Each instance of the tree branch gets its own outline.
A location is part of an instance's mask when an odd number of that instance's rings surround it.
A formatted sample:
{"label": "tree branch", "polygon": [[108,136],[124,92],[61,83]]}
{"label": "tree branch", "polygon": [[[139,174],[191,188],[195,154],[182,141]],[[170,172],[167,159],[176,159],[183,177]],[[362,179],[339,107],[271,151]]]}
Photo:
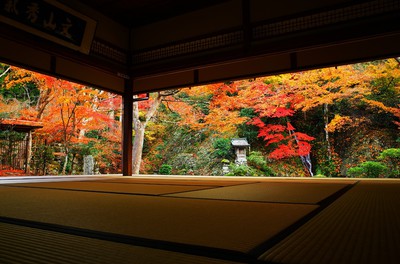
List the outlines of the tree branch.
{"label": "tree branch", "polygon": [[157,96],[150,108],[146,114],[145,124],[151,119],[158,108],[164,95],[159,92],[157,95]]}
{"label": "tree branch", "polygon": [[176,94],[181,90],[177,89],[172,89],[174,90],[168,90],[159,92],[160,95],[165,97],[167,96],[171,96]]}
{"label": "tree branch", "polygon": [[4,72],[0,74],[0,78],[2,78],[5,74],[6,76],[7,72],[12,68],[10,67],[8,67]]}

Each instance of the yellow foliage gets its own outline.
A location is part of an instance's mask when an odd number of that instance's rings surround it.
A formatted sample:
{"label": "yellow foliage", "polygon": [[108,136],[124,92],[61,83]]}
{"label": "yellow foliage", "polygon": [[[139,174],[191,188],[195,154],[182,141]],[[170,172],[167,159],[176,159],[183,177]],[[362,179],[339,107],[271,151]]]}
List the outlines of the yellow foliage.
{"label": "yellow foliage", "polygon": [[372,100],[364,99],[362,100],[367,103],[368,103],[369,107],[370,107],[378,111],[379,112],[384,112],[391,113],[395,115],[399,112],[399,108],[389,107],[385,106],[382,102]]}
{"label": "yellow foliage", "polygon": [[165,126],[161,124],[150,121],[147,126],[146,130],[145,131],[145,137],[148,142],[152,142],[156,140],[164,133],[165,133]]}
{"label": "yellow foliage", "polygon": [[183,92],[190,96],[202,96],[212,94],[214,87],[218,84],[213,84],[215,85],[205,85],[181,89],[180,92]]}
{"label": "yellow foliage", "polygon": [[347,126],[351,125],[353,121],[350,117],[346,116],[341,116],[338,114],[335,115],[335,116],[328,125],[326,130],[331,133],[336,131],[340,131],[345,130]]}

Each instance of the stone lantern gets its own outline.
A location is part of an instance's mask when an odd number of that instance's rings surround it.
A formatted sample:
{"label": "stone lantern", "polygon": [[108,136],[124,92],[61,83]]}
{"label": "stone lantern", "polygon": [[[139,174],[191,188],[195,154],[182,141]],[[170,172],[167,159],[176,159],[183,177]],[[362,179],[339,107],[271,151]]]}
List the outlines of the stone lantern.
{"label": "stone lantern", "polygon": [[247,150],[249,147],[250,146],[246,138],[235,138],[231,140],[231,143],[234,149],[235,155],[236,155],[235,162],[238,165],[247,165]]}

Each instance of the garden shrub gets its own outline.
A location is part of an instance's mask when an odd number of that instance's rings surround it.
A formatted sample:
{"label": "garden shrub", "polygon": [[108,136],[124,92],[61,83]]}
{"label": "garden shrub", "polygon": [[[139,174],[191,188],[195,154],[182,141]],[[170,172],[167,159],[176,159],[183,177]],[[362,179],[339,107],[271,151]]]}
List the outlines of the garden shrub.
{"label": "garden shrub", "polygon": [[172,166],[167,164],[162,164],[159,170],[159,174],[166,175],[170,175],[172,171]]}
{"label": "garden shrub", "polygon": [[266,161],[264,157],[261,152],[260,152],[255,151],[251,152],[247,160],[249,165],[252,166],[261,171],[267,176],[272,176],[275,174],[273,170],[268,166]]}
{"label": "garden shrub", "polygon": [[361,163],[359,166],[351,168],[347,171],[348,175],[352,177],[356,177],[375,178],[382,177],[385,172],[387,171],[387,167],[383,164],[379,162],[373,161],[368,161]]}
{"label": "garden shrub", "polygon": [[378,159],[385,163],[387,165],[388,169],[388,177],[393,178],[399,178],[400,176],[400,148],[391,148],[384,150],[378,157]]}
{"label": "garden shrub", "polygon": [[218,138],[213,142],[213,146],[215,150],[213,153],[215,157],[219,158],[223,158],[228,159],[232,157],[232,147],[231,142],[229,139],[223,138]]}

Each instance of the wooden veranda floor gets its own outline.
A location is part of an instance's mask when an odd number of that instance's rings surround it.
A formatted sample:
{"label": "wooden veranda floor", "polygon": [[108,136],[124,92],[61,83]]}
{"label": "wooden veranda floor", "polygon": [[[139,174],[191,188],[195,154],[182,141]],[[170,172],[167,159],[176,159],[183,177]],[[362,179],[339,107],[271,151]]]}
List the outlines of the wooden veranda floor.
{"label": "wooden veranda floor", "polygon": [[9,177],[0,179],[0,263],[206,263],[399,263],[400,256],[400,181],[389,180],[318,179],[243,178],[215,177],[126,177],[116,176],[56,177]]}

